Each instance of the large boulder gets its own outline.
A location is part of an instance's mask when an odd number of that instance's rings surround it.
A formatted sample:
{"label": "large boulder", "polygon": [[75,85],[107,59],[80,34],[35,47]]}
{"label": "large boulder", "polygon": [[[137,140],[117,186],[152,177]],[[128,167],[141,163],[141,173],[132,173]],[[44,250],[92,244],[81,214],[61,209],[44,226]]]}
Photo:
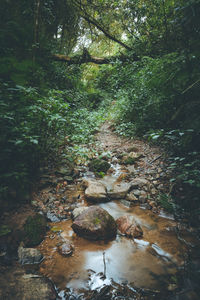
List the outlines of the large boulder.
{"label": "large boulder", "polygon": [[120,199],[125,198],[130,188],[130,184],[125,182],[122,182],[117,184],[117,183],[114,184],[112,190],[111,189],[108,193],[108,196],[112,199]]}
{"label": "large boulder", "polygon": [[57,295],[53,285],[50,280],[39,275],[35,274],[26,274],[21,268],[17,267],[9,270],[0,278],[0,299],[4,299],[27,300],[57,300]]}
{"label": "large boulder", "polygon": [[105,186],[100,182],[96,180],[88,180],[87,183],[87,187],[85,191],[85,196],[87,200],[94,201],[94,202],[105,201],[107,198],[107,191]]}
{"label": "large boulder", "polygon": [[97,240],[101,239],[106,240],[113,238],[116,236],[117,228],[116,223],[114,219],[107,211],[100,207],[95,206],[91,206],[76,218],[72,225],[73,230],[79,235],[85,238],[93,240]]}
{"label": "large boulder", "polygon": [[132,238],[138,238],[143,236],[143,231],[139,224],[138,224],[129,216],[123,216],[119,218],[116,221],[118,228],[118,229],[120,232],[120,233]]}

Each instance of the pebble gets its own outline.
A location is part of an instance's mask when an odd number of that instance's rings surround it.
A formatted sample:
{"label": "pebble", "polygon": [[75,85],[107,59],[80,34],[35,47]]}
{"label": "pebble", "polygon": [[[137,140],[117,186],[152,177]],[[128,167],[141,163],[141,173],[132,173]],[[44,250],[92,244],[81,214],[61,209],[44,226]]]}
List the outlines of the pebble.
{"label": "pebble", "polygon": [[66,242],[59,246],[58,247],[58,251],[61,255],[65,256],[69,256],[72,255],[74,248],[74,247],[70,242],[66,241]]}

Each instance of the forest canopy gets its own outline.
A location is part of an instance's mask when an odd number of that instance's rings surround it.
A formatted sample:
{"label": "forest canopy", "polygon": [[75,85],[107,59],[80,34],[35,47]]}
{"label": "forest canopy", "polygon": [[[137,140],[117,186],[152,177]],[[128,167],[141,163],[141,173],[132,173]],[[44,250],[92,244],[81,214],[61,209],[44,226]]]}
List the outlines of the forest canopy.
{"label": "forest canopy", "polygon": [[9,199],[15,202],[28,198],[33,183],[40,174],[41,169],[60,160],[62,146],[67,136],[70,142],[76,144],[85,143],[96,129],[99,123],[109,116],[115,124],[118,133],[130,136],[138,135],[163,144],[171,154],[172,159],[171,166],[175,171],[174,183],[183,186],[185,197],[181,205],[194,212],[199,206],[198,192],[200,187],[199,173],[200,159],[200,140],[199,136],[200,120],[199,116],[200,108],[199,96],[200,92],[200,0],[154,0],[150,1],[140,0],[129,1],[119,0],[81,0],[23,0],[19,1],[5,0],[1,4],[0,20],[1,24],[0,36],[1,40],[0,73],[1,96],[0,102],[1,152],[0,158],[1,168],[0,202],[2,207],[6,207]]}

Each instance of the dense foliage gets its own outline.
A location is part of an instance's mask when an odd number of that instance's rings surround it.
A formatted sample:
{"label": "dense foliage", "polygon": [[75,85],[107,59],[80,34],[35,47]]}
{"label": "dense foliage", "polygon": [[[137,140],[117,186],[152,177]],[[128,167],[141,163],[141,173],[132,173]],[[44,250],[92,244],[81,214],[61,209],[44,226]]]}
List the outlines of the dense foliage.
{"label": "dense foliage", "polygon": [[[199,113],[200,109],[199,99],[200,79],[199,63],[200,59],[200,0],[159,0],[147,1],[143,0],[129,1],[109,0],[77,1],[33,0],[16,2],[9,0],[2,3],[1,17],[0,46],[1,55],[0,60],[1,88],[0,99],[1,153],[0,158],[1,166],[1,204],[5,205],[10,198],[18,201],[27,197],[31,184],[37,176],[41,167],[55,163],[59,158],[63,144],[70,141],[74,151],[84,156],[86,152],[77,144],[91,142],[91,134],[107,116],[116,121],[116,132],[130,136],[141,135],[152,141],[160,142],[165,145],[170,153],[174,175],[172,179],[174,186],[183,187],[182,195],[178,194],[175,187],[173,191],[180,204],[194,213],[199,207],[198,193],[199,189],[200,143],[199,133],[200,123]],[[53,58],[55,53],[66,55],[81,57],[83,62],[90,55],[108,57],[118,57],[109,64],[100,66],[83,64],[77,59],[75,65],[68,65],[62,62],[56,62]]]}

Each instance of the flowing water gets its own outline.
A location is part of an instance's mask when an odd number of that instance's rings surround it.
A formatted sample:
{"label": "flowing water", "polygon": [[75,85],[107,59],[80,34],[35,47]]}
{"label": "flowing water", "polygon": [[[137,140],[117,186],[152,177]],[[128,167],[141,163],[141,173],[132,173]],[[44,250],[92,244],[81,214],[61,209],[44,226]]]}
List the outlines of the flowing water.
{"label": "flowing water", "polygon": [[[78,291],[85,289],[92,290],[109,284],[113,280],[118,283],[131,283],[138,288],[161,289],[168,286],[170,282],[170,278],[174,277],[179,267],[183,266],[188,250],[188,244],[193,244],[190,235],[185,230],[183,239],[177,238],[177,224],[172,215],[165,214],[164,212],[157,215],[144,208],[146,207],[134,206],[129,207],[118,201],[97,204],[109,212],[115,219],[121,216],[126,215],[132,216],[141,226],[144,234],[142,239],[130,239],[122,235],[118,234],[115,240],[109,241],[90,241],[76,235],[71,228],[72,221],[68,220],[50,224],[56,226],[60,229],[60,233],[53,233],[49,231],[45,239],[39,247],[45,257],[44,261],[40,264],[40,272],[51,279],[55,284],[60,292],[61,297],[63,292],[66,288]],[[75,249],[73,255],[69,257],[65,257],[59,254],[57,249],[62,237],[73,243]],[[100,180],[106,184],[108,191],[120,173],[120,167],[116,164],[114,174],[106,176]],[[86,206],[92,205],[83,200],[80,204]],[[94,174],[86,173],[90,177]],[[77,193],[76,189],[73,193]]]}
{"label": "flowing water", "polygon": [[[129,286],[135,293],[135,289],[148,289],[156,291],[167,290],[171,284],[176,283],[176,275],[180,268],[183,268],[189,252],[197,240],[193,240],[191,233],[184,229],[180,230],[178,222],[174,220],[174,216],[161,211],[156,215],[144,205],[138,206],[131,206],[129,202],[122,200],[120,200],[96,204],[108,211],[115,219],[121,216],[128,215],[141,225],[143,232],[143,237],[140,239],[130,239],[118,233],[116,239],[111,241],[90,241],[76,235],[71,228],[72,220],[67,220],[57,223],[51,223],[50,226],[57,225],[60,229],[60,233],[53,233],[49,231],[45,239],[39,247],[45,258],[40,267],[40,272],[51,279],[58,289],[61,299],[79,299],[75,298],[66,297],[65,291],[73,291],[79,296],[83,290],[91,291],[100,288],[108,286],[114,283],[124,287]],[[99,179],[106,187],[109,191],[120,175],[127,172],[134,173],[139,176],[151,173],[151,161],[156,161],[158,169],[162,163],[155,159],[156,153],[156,149],[150,149],[149,146],[139,141],[138,145],[142,153],[145,153],[145,158],[139,163],[133,166],[126,166],[120,165],[114,156],[111,160],[111,167],[112,171],[102,179]],[[108,128],[108,124],[104,124],[97,138],[105,151],[126,151],[131,144],[114,135]],[[57,248],[60,242],[63,238],[73,243],[75,249],[71,257],[64,257],[59,253]],[[81,195],[78,206],[84,206],[95,205],[92,203],[88,203],[84,198],[84,193],[77,183],[75,189],[70,190],[70,194]],[[83,177],[93,178],[96,176],[91,172],[85,170]],[[140,298],[140,297],[131,296],[127,299],[152,299],[150,296]],[[99,298],[93,297],[79,298],[82,299],[105,299],[100,296]],[[115,298],[104,298],[107,299],[119,299],[118,296]],[[124,296],[123,291],[120,295]]]}

